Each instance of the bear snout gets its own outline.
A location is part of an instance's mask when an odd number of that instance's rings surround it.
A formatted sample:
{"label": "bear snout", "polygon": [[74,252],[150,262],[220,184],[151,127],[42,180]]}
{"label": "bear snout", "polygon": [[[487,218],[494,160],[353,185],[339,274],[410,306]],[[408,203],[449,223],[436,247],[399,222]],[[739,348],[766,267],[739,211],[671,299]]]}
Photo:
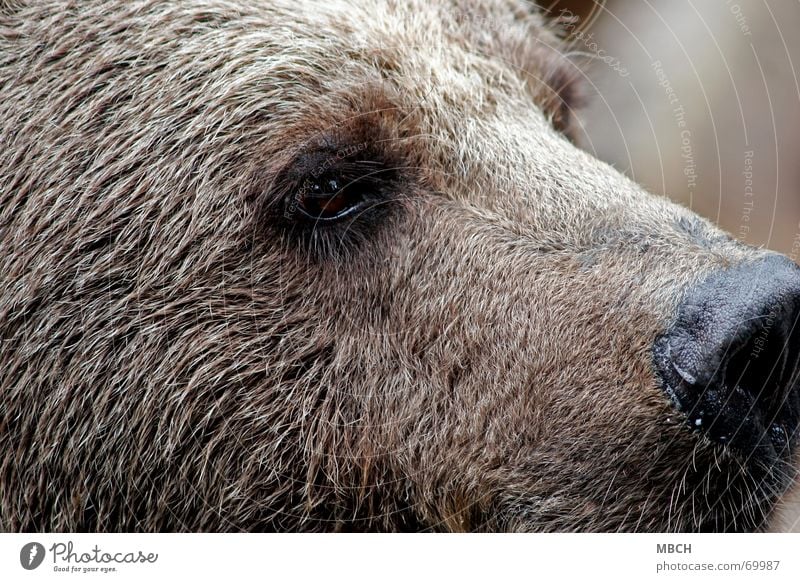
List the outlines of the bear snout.
{"label": "bear snout", "polygon": [[782,255],[769,255],[760,259],[715,272],[688,292],[679,307],[676,319],[668,331],[656,341],[654,351],[656,366],[672,403],[683,413],[690,428],[749,462],[764,467],[771,467],[790,458],[795,441],[800,413],[800,390],[798,386],[798,361],[800,357],[800,333],[797,322],[800,311],[800,268]]}

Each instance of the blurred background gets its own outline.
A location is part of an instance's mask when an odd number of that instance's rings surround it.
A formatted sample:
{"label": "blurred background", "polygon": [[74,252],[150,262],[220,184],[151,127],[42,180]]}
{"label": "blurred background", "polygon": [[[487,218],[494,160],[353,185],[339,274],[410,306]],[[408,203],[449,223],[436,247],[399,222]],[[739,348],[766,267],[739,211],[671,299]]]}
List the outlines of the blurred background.
{"label": "blurred background", "polygon": [[578,60],[589,59],[587,73],[590,83],[589,105],[578,114],[582,130],[581,145],[652,191],[667,195],[717,223],[743,242],[781,251],[800,261],[800,70],[800,3],[796,0],[542,0],[538,1],[553,17],[561,17]]}

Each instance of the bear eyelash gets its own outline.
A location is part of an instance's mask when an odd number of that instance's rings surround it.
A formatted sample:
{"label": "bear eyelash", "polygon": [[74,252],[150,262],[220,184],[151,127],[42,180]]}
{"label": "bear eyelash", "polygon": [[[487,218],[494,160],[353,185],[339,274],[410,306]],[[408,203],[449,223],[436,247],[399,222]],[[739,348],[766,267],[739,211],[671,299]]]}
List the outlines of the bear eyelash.
{"label": "bear eyelash", "polygon": [[296,222],[310,222],[318,226],[331,225],[366,209],[370,202],[376,202],[380,197],[382,184],[379,177],[382,169],[380,163],[369,161],[347,162],[342,163],[338,161],[331,165],[329,159],[298,182],[293,183],[284,199],[284,219]]}
{"label": "bear eyelash", "polygon": [[323,258],[349,251],[370,235],[384,220],[392,205],[385,203],[393,198],[399,184],[399,171],[385,163],[365,144],[335,149],[326,149],[300,153],[273,182],[270,195],[273,209],[271,213],[280,224],[285,235],[312,255]]}

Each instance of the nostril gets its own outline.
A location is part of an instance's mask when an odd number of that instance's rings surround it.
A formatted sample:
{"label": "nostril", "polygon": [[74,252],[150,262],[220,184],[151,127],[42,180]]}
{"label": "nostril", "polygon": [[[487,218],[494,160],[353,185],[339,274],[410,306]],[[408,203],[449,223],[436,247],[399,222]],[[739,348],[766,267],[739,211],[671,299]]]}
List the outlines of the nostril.
{"label": "nostril", "polygon": [[788,317],[783,320],[779,319],[778,309],[774,307],[757,321],[756,325],[747,330],[739,348],[732,345],[723,359],[720,371],[720,381],[728,386],[739,387],[761,405],[761,409],[768,411],[780,405],[786,396],[784,389],[792,385],[787,377],[789,353],[796,350],[791,341],[791,330],[787,330]]}
{"label": "nostril", "polygon": [[686,416],[688,424],[711,439],[744,453],[755,454],[766,460],[785,458],[794,442],[800,415],[800,391],[798,387],[798,360],[800,356],[800,330],[797,321],[800,310],[800,269],[786,258],[777,255],[715,273],[688,292],[669,331],[657,340],[654,349],[655,361],[666,390],[675,404]]}

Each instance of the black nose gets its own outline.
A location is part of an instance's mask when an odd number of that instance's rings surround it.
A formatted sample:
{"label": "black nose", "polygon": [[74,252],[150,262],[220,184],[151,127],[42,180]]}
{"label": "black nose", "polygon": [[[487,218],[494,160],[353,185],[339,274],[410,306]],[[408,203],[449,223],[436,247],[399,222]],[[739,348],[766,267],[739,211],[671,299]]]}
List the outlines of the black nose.
{"label": "black nose", "polygon": [[657,340],[654,349],[655,361],[667,392],[690,426],[730,449],[769,462],[788,458],[794,445],[800,414],[800,390],[798,386],[798,360],[800,354],[800,326],[796,323],[800,312],[800,268],[786,258],[777,254],[716,273],[688,292],[669,331]]}

